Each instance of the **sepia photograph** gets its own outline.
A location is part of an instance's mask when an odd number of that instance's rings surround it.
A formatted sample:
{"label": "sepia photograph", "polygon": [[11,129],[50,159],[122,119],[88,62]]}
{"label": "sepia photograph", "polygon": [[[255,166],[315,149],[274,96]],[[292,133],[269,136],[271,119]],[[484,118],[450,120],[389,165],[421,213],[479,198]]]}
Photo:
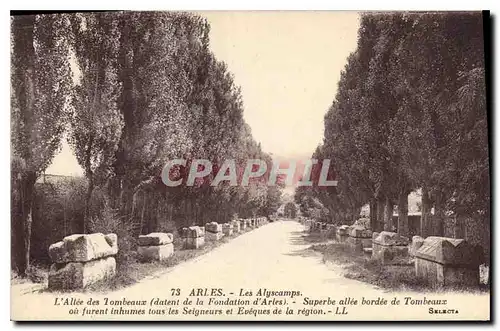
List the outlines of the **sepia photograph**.
{"label": "sepia photograph", "polygon": [[16,321],[451,321],[491,321],[491,134],[490,11],[124,11],[10,12],[10,319]]}

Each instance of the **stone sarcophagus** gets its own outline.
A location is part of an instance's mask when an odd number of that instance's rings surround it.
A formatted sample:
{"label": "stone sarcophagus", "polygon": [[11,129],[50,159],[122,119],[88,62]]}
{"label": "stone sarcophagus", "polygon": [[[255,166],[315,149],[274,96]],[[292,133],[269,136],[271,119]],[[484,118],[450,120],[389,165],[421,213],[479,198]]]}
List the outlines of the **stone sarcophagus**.
{"label": "stone sarcophagus", "polygon": [[243,230],[245,230],[247,227],[247,223],[245,219],[240,219],[239,221],[240,225],[240,229]]}
{"label": "stone sarcophagus", "polygon": [[195,226],[190,226],[192,227],[183,228],[181,233],[183,240],[183,244],[185,249],[198,249],[202,247],[204,245],[205,241],[205,230],[203,227]]}
{"label": "stone sarcophagus", "polygon": [[222,224],[218,224],[217,222],[210,222],[205,225],[205,236],[207,241],[217,241],[221,239],[224,235],[222,231]]}
{"label": "stone sarcophagus", "polygon": [[145,235],[140,235],[138,239],[138,257],[139,261],[143,262],[158,261],[163,261],[169,258],[174,252],[173,237],[172,233],[162,233],[156,232]]}
{"label": "stone sarcophagus", "polygon": [[53,263],[50,268],[49,273],[48,285],[49,289],[62,290],[82,289],[93,283],[115,276],[116,270],[116,261],[114,256],[118,253],[118,246],[116,234],[110,234],[94,233],[92,234],[76,234],[65,237],[63,240],[53,244],[49,248],[49,255]]}
{"label": "stone sarcophagus", "polygon": [[415,253],[415,269],[417,277],[423,277],[429,284],[437,286],[477,286],[479,283],[479,266],[482,260],[482,254],[478,247],[471,245],[463,239],[457,239],[431,236],[426,238],[421,246]]}
{"label": "stone sarcophagus", "polygon": [[335,239],[337,231],[337,227],[333,224],[327,224],[326,233],[326,237],[329,239]]}
{"label": "stone sarcophagus", "polygon": [[408,246],[409,242],[408,238],[393,232],[382,231],[381,233],[373,232],[372,249],[372,258],[380,261],[384,264],[405,264],[409,263],[409,250]]}
{"label": "stone sarcophagus", "polygon": [[341,225],[341,226],[337,228],[337,232],[336,235],[337,241],[342,242],[346,242],[348,237],[349,237],[349,226],[347,225]]}
{"label": "stone sarcophagus", "polygon": [[233,232],[235,233],[239,233],[241,230],[240,222],[236,220],[232,220],[231,223],[233,227]]}
{"label": "stone sarcophagus", "polygon": [[222,225],[222,231],[225,237],[226,236],[231,236],[233,233],[233,224],[231,223],[225,223],[223,224]]}
{"label": "stone sarcophagus", "polygon": [[351,248],[352,249],[357,252],[363,252],[365,248],[372,248],[372,231],[361,226],[353,226],[349,228],[349,236],[347,240],[348,243]]}

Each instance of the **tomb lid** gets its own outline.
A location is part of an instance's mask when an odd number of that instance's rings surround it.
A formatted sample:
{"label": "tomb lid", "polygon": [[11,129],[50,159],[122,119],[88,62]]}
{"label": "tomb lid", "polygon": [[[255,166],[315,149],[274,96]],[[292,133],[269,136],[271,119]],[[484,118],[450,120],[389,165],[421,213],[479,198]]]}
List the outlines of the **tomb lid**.
{"label": "tomb lid", "polygon": [[481,255],[479,250],[474,246],[470,244],[463,239],[458,239],[443,237],[432,236],[426,238],[420,248],[416,251],[415,256],[424,259],[446,265],[473,265],[478,266],[481,262]]}

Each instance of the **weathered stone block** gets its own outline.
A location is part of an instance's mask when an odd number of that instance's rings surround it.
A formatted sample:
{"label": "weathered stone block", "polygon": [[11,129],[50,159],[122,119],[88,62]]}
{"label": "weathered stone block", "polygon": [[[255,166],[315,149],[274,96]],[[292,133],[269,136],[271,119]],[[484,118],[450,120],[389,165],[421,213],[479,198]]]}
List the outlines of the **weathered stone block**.
{"label": "weathered stone block", "polygon": [[456,239],[444,237],[436,237],[432,236],[425,239],[421,247],[415,252],[415,269],[417,276],[425,278],[431,284],[440,286],[455,285],[477,286],[479,283],[479,268],[482,258],[479,250],[462,239]]}
{"label": "weathered stone block", "polygon": [[349,227],[346,225],[341,225],[341,226],[337,228],[336,238],[337,240],[338,241],[342,243],[342,242],[346,242],[348,237],[349,237],[348,232]]}
{"label": "weathered stone block", "polygon": [[190,226],[192,227],[184,228],[182,230],[182,237],[185,238],[194,238],[203,237],[205,232],[204,228],[197,226]]}
{"label": "weathered stone block", "polygon": [[399,234],[392,232],[383,231],[373,238],[372,247],[372,258],[380,261],[384,264],[409,264],[408,243],[408,238],[399,235]]}
{"label": "weathered stone block", "polygon": [[391,246],[381,245],[374,241],[372,244],[372,258],[376,260],[380,260],[384,264],[408,264],[409,262],[408,246]]}
{"label": "weathered stone block", "polygon": [[352,237],[361,238],[372,238],[372,231],[363,227],[355,225],[356,226],[352,226],[350,229],[349,235]]}
{"label": "weathered stone block", "polygon": [[377,237],[374,237],[373,241],[381,245],[390,246],[407,246],[409,243],[409,239],[406,237],[398,235],[400,234],[393,232],[383,231],[379,233]]}
{"label": "weathered stone block", "polygon": [[153,246],[164,245],[169,244],[173,242],[173,235],[170,233],[163,233],[156,232],[145,235],[140,235],[138,239],[138,245],[141,246]]}
{"label": "weathered stone block", "polygon": [[209,241],[217,241],[221,239],[224,236],[222,232],[218,232],[216,233],[208,231],[207,231],[205,235],[206,240]]}
{"label": "weathered stone block", "polygon": [[348,235],[348,232],[349,226],[345,225],[341,225],[341,226],[337,228],[337,233],[343,235]]}
{"label": "weathered stone block", "polygon": [[222,230],[222,224],[218,224],[217,222],[210,222],[205,225],[205,229],[207,233],[210,232],[214,233],[221,232]]}
{"label": "weathered stone block", "polygon": [[366,229],[370,229],[371,225],[370,220],[369,218],[359,218],[359,219],[355,221],[353,225],[354,225],[366,228]]}
{"label": "weathered stone block", "polygon": [[479,282],[479,267],[450,265],[444,265],[437,262],[422,259],[417,257],[415,260],[415,269],[417,277],[423,277],[430,285],[443,287],[446,286],[478,286]]}
{"label": "weathered stone block", "polygon": [[233,233],[233,225],[230,223],[226,223],[222,224],[222,231],[225,236],[231,236]]}
{"label": "weathered stone block", "polygon": [[415,256],[424,259],[437,262],[442,264],[459,265],[474,265],[479,266],[481,259],[480,253],[477,248],[471,245],[463,239],[456,239],[444,237],[438,237],[432,236],[426,238],[422,246],[416,252]]}
{"label": "weathered stone block", "polygon": [[241,230],[245,230],[247,226],[247,224],[245,220],[241,220],[239,221],[240,223],[240,228]]}
{"label": "weathered stone block", "polygon": [[413,236],[412,239],[412,241],[410,245],[410,254],[411,256],[415,256],[418,249],[422,246],[424,242],[424,238],[423,238],[419,236]]}
{"label": "weathered stone block", "polygon": [[370,238],[366,238],[354,237],[350,236],[347,238],[347,242],[353,251],[359,252],[363,252],[363,249],[372,247],[372,240],[370,236]]}
{"label": "weathered stone block", "polygon": [[241,223],[239,221],[233,220],[231,223],[233,227],[233,232],[235,233],[239,233],[241,231],[241,227],[240,225]]}
{"label": "weathered stone block", "polygon": [[138,246],[138,256],[139,260],[143,262],[156,261],[164,261],[173,254],[174,250],[174,245],[171,243],[167,243],[169,244],[150,246]]}
{"label": "weathered stone block", "polygon": [[91,234],[76,234],[65,237],[63,240],[49,246],[49,256],[54,263],[79,262],[85,262],[109,256],[116,255],[118,251],[117,238],[116,234],[111,234],[105,235],[101,233],[95,233]]}
{"label": "weathered stone block", "polygon": [[202,247],[204,245],[205,241],[205,237],[203,236],[199,237],[185,237],[183,240],[184,248],[187,249],[198,249]]}
{"label": "weathered stone block", "polygon": [[49,289],[58,290],[63,290],[82,289],[95,282],[110,278],[114,276],[116,272],[116,262],[114,257],[107,257],[87,262],[73,262],[58,264],[59,263],[52,264],[49,271],[48,284]]}

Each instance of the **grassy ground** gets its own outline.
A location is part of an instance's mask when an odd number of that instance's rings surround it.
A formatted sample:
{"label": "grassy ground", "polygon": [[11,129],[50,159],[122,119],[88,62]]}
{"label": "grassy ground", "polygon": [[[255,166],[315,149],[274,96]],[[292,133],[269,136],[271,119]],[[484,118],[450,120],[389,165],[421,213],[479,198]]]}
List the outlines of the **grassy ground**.
{"label": "grassy ground", "polygon": [[[252,228],[247,228],[239,233],[228,237],[224,236],[219,241],[215,242],[205,241],[205,245],[200,249],[196,250],[192,249],[182,249],[182,243],[180,238],[174,241],[174,254],[166,260],[161,262],[157,261],[142,263],[138,261],[132,253],[130,257],[126,262],[117,263],[116,276],[111,279],[104,280],[91,285],[83,290],[83,292],[106,292],[115,290],[132,285],[147,277],[155,277],[155,275],[165,271],[169,268],[173,267],[181,263],[205,254],[217,247],[224,244],[241,235],[252,230]],[[27,274],[27,277],[20,277],[14,273],[11,273],[11,285],[31,283],[47,284],[48,280],[48,267],[44,266],[32,266]],[[49,291],[46,287],[43,291]]]}
{"label": "grassy ground", "polygon": [[[311,246],[312,250],[323,253],[323,261],[326,263],[334,263],[339,266],[344,270],[344,277],[368,283],[388,290],[401,291],[413,291],[438,292],[444,290],[441,288],[433,287],[427,284],[425,279],[417,277],[413,263],[405,265],[383,265],[379,261],[371,259],[369,255],[352,251],[346,243],[333,242],[325,243],[318,243],[320,236],[316,233],[311,233],[304,236],[304,240],[317,243]],[[445,290],[474,291],[488,291],[489,289],[486,285],[479,288],[448,288]]]}

